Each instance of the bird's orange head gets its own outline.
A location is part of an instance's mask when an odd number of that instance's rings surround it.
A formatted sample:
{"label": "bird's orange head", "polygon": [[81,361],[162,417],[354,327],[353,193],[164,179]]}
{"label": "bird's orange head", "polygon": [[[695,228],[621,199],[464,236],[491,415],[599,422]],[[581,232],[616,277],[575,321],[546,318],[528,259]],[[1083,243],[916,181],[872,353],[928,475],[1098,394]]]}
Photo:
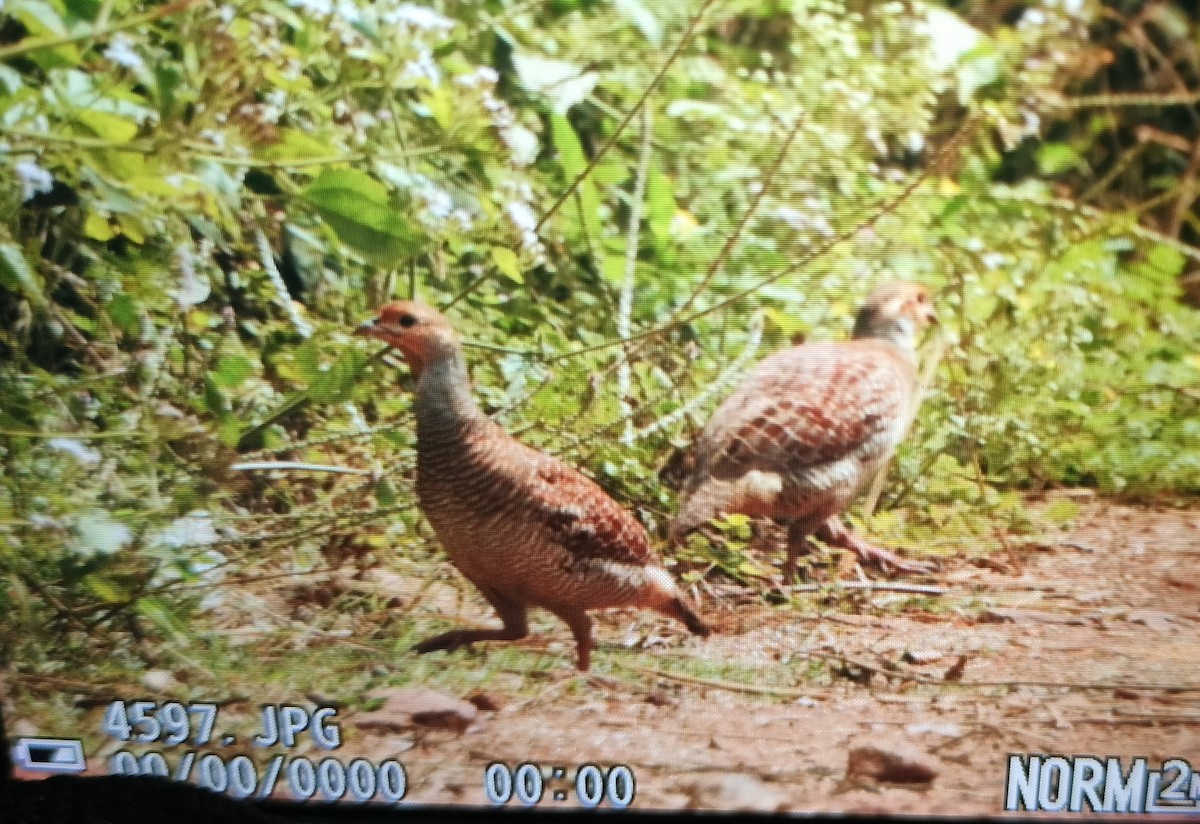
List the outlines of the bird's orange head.
{"label": "bird's orange head", "polygon": [[382,306],[376,319],[364,323],[355,330],[356,335],[378,339],[398,349],[415,374],[419,376],[426,366],[441,359],[453,357],[460,351],[457,337],[445,317],[430,306],[411,301],[395,301]]}
{"label": "bird's orange head", "polygon": [[871,337],[892,338],[899,336],[908,339],[914,338],[917,332],[926,326],[938,323],[929,288],[914,282],[895,281],[882,284],[873,290],[858,313],[853,334],[855,338]]}

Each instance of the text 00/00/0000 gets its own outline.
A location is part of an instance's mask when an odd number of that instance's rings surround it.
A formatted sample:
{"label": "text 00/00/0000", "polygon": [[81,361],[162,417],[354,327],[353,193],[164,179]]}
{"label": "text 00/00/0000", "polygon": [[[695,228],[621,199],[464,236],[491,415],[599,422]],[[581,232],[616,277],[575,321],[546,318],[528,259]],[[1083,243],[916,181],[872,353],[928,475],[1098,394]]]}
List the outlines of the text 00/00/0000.
{"label": "text 00/00/0000", "polygon": [[302,802],[314,798],[328,802],[345,801],[364,803],[374,800],[384,803],[398,803],[407,793],[407,775],[402,763],[388,759],[375,764],[365,758],[357,758],[346,764],[334,756],[317,760],[301,756],[276,755],[261,767],[246,755],[226,756],[215,753],[199,754],[193,751],[183,752],[173,771],[162,753],[153,751],[137,756],[127,751],[119,751],[109,758],[109,773],[121,775],[151,775],[192,782],[203,788],[237,798],[255,797],[265,799],[271,797],[282,777],[288,798]]}

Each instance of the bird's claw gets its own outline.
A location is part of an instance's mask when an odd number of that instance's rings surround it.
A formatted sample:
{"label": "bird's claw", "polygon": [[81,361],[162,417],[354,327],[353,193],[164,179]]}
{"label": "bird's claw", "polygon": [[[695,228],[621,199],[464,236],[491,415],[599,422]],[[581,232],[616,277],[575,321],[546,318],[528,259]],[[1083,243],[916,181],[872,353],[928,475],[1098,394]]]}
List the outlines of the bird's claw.
{"label": "bird's claw", "polygon": [[459,631],[450,631],[425,640],[412,647],[413,651],[419,654],[425,654],[430,652],[443,650],[451,652],[470,643],[469,639],[464,638]]}

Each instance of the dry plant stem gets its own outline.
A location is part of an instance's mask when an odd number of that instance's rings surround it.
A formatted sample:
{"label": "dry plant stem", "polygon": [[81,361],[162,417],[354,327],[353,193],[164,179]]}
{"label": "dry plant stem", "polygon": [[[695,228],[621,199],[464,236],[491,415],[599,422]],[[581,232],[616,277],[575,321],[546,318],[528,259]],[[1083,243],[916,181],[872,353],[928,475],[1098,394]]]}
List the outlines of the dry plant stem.
{"label": "dry plant stem", "polygon": [[[627,232],[623,279],[619,297],[617,320],[617,335],[622,338],[628,338],[630,331],[641,220],[651,153],[652,120],[649,107],[642,107],[642,138],[629,213],[629,223]],[[628,350],[621,350],[618,367],[617,382],[618,398],[623,414],[627,416],[632,411],[628,401],[630,393],[632,369]],[[633,441],[632,421],[627,418],[624,437],[627,444]]]}
{"label": "dry plant stem", "polygon": [[257,471],[290,470],[324,472],[366,476],[370,476],[374,472],[367,470],[311,463],[282,461],[278,462],[268,461],[233,463],[229,468],[234,471]]}
{"label": "dry plant stem", "polygon": [[688,684],[742,693],[794,699],[811,698],[811,691],[764,687],[737,682],[718,679],[710,679],[684,675],[661,670],[617,662],[619,667],[645,675]]}
{"label": "dry plant stem", "polygon": [[67,35],[43,38],[26,38],[14,44],[0,49],[0,62],[33,51],[61,46],[80,41],[100,39],[119,31],[136,27],[177,13],[199,3],[201,0],[176,0],[176,1],[139,15],[132,16],[105,28],[89,27],[85,30]]}
{"label": "dry plant stem", "polygon": [[732,252],[753,215],[756,213],[768,190],[776,180],[790,149],[804,122],[803,115],[798,115],[788,132],[771,166],[763,176],[759,183],[759,189],[720,251],[710,264],[700,282],[681,306],[676,311],[682,313],[691,307],[697,298],[710,283]]}

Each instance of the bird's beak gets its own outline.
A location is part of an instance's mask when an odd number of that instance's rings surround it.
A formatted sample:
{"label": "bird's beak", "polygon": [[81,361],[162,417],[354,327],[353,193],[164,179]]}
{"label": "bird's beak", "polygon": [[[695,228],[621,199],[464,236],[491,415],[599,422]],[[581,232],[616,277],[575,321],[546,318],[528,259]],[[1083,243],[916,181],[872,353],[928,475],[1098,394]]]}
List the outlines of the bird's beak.
{"label": "bird's beak", "polygon": [[356,328],[353,333],[355,336],[370,337],[377,337],[378,331],[376,320],[372,319],[363,323]]}

